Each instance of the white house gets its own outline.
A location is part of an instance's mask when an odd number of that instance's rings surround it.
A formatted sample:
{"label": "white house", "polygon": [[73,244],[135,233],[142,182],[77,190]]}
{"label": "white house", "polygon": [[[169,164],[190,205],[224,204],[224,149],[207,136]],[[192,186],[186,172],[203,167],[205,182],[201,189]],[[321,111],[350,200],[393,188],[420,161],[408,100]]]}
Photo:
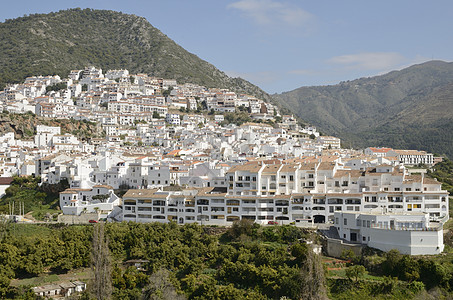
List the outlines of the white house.
{"label": "white house", "polygon": [[374,211],[372,212],[335,212],[335,225],[341,238],[349,242],[358,242],[383,251],[388,251],[395,249],[404,254],[417,255],[430,255],[439,254],[444,250],[443,237],[443,223],[437,223],[429,222],[429,216],[427,213],[415,212],[393,213],[384,213],[381,211]]}
{"label": "white house", "polygon": [[120,198],[115,195],[111,186],[105,185],[96,185],[91,188],[70,188],[60,193],[60,207],[65,215],[79,215],[83,213],[93,213],[98,212],[101,218],[106,218],[113,210],[116,206],[120,205]]}

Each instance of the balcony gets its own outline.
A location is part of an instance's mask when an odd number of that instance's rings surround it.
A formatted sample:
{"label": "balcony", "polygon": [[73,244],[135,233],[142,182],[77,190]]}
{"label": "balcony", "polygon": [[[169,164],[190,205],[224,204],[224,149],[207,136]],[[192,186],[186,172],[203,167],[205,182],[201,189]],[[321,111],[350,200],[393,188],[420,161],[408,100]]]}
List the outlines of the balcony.
{"label": "balcony", "polygon": [[204,199],[201,199],[197,200],[197,205],[209,205],[209,200]]}
{"label": "balcony", "polygon": [[422,199],[418,198],[406,198],[406,202],[409,203],[421,203],[422,201]]}
{"label": "balcony", "polygon": [[343,204],[343,200],[341,199],[328,199],[328,204]]}
{"label": "balcony", "polygon": [[276,206],[289,206],[289,201],[285,200],[276,200],[275,205]]}
{"label": "balcony", "polygon": [[314,199],[313,202],[313,204],[324,205],[326,204],[326,200],[324,199]]}
{"label": "balcony", "polygon": [[227,200],[226,203],[226,205],[231,206],[238,206],[240,205],[240,201],[238,200]]}
{"label": "balcony", "polygon": [[346,204],[360,205],[361,203],[361,199],[347,199],[346,202]]}

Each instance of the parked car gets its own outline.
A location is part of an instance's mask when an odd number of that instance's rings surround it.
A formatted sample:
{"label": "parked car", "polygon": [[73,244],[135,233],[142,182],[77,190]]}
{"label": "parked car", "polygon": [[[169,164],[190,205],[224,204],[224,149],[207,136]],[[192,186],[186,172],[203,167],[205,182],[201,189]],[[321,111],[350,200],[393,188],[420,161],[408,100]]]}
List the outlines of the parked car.
{"label": "parked car", "polygon": [[98,221],[96,220],[89,220],[89,223],[98,223]]}
{"label": "parked car", "polygon": [[276,221],[268,221],[268,225],[276,225],[279,223]]}

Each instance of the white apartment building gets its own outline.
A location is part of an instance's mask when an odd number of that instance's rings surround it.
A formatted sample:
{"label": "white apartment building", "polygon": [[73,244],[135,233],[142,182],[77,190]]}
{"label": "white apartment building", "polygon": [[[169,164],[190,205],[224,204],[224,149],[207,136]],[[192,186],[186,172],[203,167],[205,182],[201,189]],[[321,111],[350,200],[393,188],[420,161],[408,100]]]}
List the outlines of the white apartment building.
{"label": "white apartment building", "polygon": [[181,121],[180,119],[180,115],[178,114],[173,114],[167,113],[165,119],[168,124],[176,125],[180,125]]}
{"label": "white apartment building", "polygon": [[[145,190],[133,191],[125,195],[124,200],[130,208],[125,214],[125,220],[156,221],[168,222],[169,218],[166,208],[177,205],[178,223],[202,221],[208,224],[231,225],[234,220],[247,219],[261,223],[276,221],[284,223],[297,222],[309,219],[317,223],[334,222],[336,212],[370,212],[376,209],[394,214],[415,213],[424,213],[429,220],[444,221],[448,218],[448,192],[441,189],[441,184],[437,181],[419,176],[407,176],[403,170],[388,166],[382,166],[364,171],[340,170],[336,164],[326,163],[296,164],[277,164],[251,163],[231,168],[226,175],[227,188],[215,187],[185,190],[181,192],[179,204],[171,202],[172,194],[166,194],[159,190],[149,191]],[[142,199],[150,199],[159,198],[159,209],[154,210],[153,201],[146,202],[149,208],[148,216],[144,220],[136,214],[132,217],[132,212],[145,211],[137,209],[142,203],[138,203],[137,193],[141,193]],[[191,197],[185,196],[189,192]]]}
{"label": "white apartment building", "polygon": [[387,152],[387,156],[392,156],[397,157],[398,160],[401,164],[412,165],[424,164],[430,166],[434,164],[434,160],[433,155],[432,153],[427,153],[426,151],[410,150],[391,150]]}
{"label": "white apartment building", "polygon": [[335,225],[341,238],[349,242],[364,244],[384,251],[389,251],[396,248],[400,253],[414,255],[439,254],[444,250],[442,224],[430,222],[428,214],[420,212],[407,212],[395,214],[374,211],[369,213],[361,212],[335,212]]}
{"label": "white apartment building", "polygon": [[379,148],[373,147],[369,147],[364,150],[364,154],[370,156],[372,155],[378,157],[385,157],[389,151],[394,150],[391,148],[387,148],[383,147]]}
{"label": "white apartment building", "polygon": [[336,149],[340,149],[341,147],[341,141],[339,138],[331,136],[318,136],[316,139],[317,142],[321,143],[324,149],[329,149],[327,148]]}

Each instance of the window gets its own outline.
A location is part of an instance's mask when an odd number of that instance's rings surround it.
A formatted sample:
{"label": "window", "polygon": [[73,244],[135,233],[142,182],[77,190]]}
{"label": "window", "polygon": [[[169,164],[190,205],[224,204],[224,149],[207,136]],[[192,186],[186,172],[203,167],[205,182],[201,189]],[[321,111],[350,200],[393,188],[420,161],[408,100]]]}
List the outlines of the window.
{"label": "window", "polygon": [[271,175],[271,181],[276,181],[276,176],[275,175]]}
{"label": "window", "polygon": [[246,176],[245,179],[245,181],[250,181],[250,176]]}
{"label": "window", "polygon": [[339,181],[335,181],[335,187],[339,187],[340,185]]}
{"label": "window", "polygon": [[308,174],[308,178],[313,178],[315,176],[312,174]]}
{"label": "window", "polygon": [[286,175],[281,175],[281,179],[286,179]]}
{"label": "window", "polygon": [[290,181],[294,181],[294,176],[292,175],[290,175],[289,178]]}
{"label": "window", "polygon": [[400,188],[399,187],[395,187],[394,190],[395,191],[400,191]]}
{"label": "window", "polygon": [[347,225],[347,219],[345,217],[344,221],[344,225]]}
{"label": "window", "polygon": [[230,176],[229,179],[229,181],[233,181],[233,176]]}
{"label": "window", "polygon": [[411,188],[406,188],[406,191],[411,191]]}
{"label": "window", "polygon": [[238,176],[238,181],[242,181],[243,179],[243,177],[242,176]]}

